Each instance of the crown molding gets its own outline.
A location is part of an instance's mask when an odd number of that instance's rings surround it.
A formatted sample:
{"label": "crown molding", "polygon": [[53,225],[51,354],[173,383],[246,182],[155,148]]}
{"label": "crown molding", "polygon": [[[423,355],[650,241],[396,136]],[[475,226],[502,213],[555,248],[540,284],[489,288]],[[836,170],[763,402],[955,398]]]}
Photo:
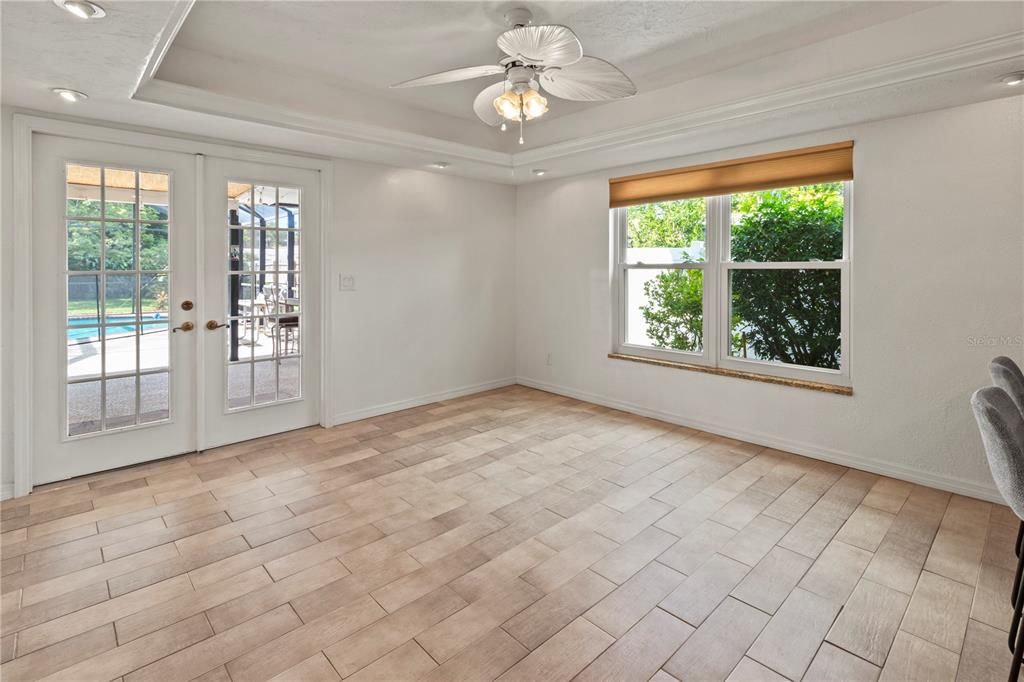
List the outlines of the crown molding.
{"label": "crown molding", "polygon": [[826,80],[804,84],[764,95],[741,99],[646,123],[548,145],[514,154],[513,163],[517,170],[568,156],[646,142],[663,142],[696,128],[727,124],[742,119],[748,119],[902,84],[939,77],[943,75],[990,64],[1024,57],[1024,30],[974,42]]}
{"label": "crown molding", "polygon": [[[711,144],[717,133],[727,134],[742,125],[769,139],[782,133],[766,124],[782,115],[789,120],[819,112],[814,124],[821,129],[914,112],[914,102],[894,91],[893,102],[885,109],[858,111],[858,98],[919,83],[957,73],[975,71],[1001,63],[1024,61],[1024,31],[1017,31],[894,62],[761,95],[746,97],[661,119],[555,143],[512,154],[405,131],[292,110],[277,104],[220,94],[190,86],[156,79],[153,75],[195,0],[181,0],[153,52],[133,99],[143,102],[305,133],[297,148],[316,153],[401,166],[424,166],[440,158],[452,164],[444,173],[507,183],[537,181],[530,169],[544,165],[552,176],[581,173],[637,161],[693,153],[682,141],[697,135]],[[917,110],[965,103],[958,91],[944,92],[937,105],[918,106]],[[854,101],[839,116],[835,105],[846,97]],[[972,102],[1010,93],[1001,93],[974,97]]]}

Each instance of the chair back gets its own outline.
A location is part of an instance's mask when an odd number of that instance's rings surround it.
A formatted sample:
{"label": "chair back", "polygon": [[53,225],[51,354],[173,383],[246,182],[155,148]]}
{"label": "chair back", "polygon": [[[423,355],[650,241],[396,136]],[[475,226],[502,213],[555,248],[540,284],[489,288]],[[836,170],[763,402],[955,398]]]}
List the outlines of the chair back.
{"label": "chair back", "polygon": [[1024,414],[1024,373],[1018,365],[1011,359],[1004,356],[994,358],[990,364],[990,372],[994,385],[1004,390],[1014,402],[1019,410]]}
{"label": "chair back", "polygon": [[1017,516],[1024,521],[1024,416],[1003,388],[992,386],[980,389],[972,395],[971,403],[980,430],[992,476],[1001,495]]}

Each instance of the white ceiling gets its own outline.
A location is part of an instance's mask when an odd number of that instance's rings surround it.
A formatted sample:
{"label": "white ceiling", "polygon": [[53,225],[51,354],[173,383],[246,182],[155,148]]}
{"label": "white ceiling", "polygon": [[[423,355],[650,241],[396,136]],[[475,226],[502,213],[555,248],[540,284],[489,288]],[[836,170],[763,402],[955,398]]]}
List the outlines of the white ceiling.
{"label": "white ceiling", "polygon": [[[586,53],[617,63],[636,83],[643,93],[706,73],[858,29],[930,7],[930,2],[703,2],[685,1],[579,2],[247,2],[199,0],[193,8],[173,44],[159,77],[190,84],[198,77],[191,65],[173,69],[178,51],[185,50],[284,74],[300,75],[347,90],[378,95],[396,103],[475,121],[471,103],[477,93],[497,78],[421,88],[389,90],[387,85],[455,67],[495,63],[502,55],[494,43],[498,34],[507,28],[502,17],[510,7],[525,6],[534,13],[534,23],[560,23],[570,26],[580,38]],[[558,101],[552,104],[549,119],[601,104]]]}
{"label": "white ceiling", "polygon": [[[444,172],[505,182],[536,181],[529,169],[544,166],[551,176],[668,157],[1014,94],[998,84],[999,74],[1024,68],[1024,2],[722,2],[710,0],[667,2],[459,2],[437,1],[311,2],[283,0],[101,0],[109,15],[101,21],[79,21],[47,0],[0,1],[2,89],[3,105],[236,142],[416,167],[441,159],[452,163]],[[386,85],[447,68],[494,62],[499,54],[493,40],[504,29],[503,12],[525,4],[539,22],[566,23],[578,33],[587,53],[616,62],[638,83],[640,94],[628,100],[595,105],[552,100],[549,115],[528,125],[526,146],[475,120],[471,99],[489,80],[392,91]],[[48,91],[61,86],[87,91],[90,100],[70,106]]]}

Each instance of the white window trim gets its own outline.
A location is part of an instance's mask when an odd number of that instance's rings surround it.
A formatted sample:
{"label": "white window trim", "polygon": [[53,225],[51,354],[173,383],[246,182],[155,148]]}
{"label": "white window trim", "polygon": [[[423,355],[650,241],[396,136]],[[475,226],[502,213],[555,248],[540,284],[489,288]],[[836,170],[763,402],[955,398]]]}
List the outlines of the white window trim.
{"label": "white window trim", "polygon": [[[666,264],[628,264],[625,257],[628,237],[626,208],[611,209],[610,223],[613,234],[612,284],[613,324],[613,353],[673,362],[714,367],[742,372],[851,387],[850,327],[851,311],[852,182],[847,180],[844,184],[843,256],[841,260],[755,263],[737,263],[729,260],[730,225],[730,201],[728,196],[707,197],[706,209],[705,262]],[[723,327],[729,316],[729,272],[737,269],[831,269],[840,271],[840,368],[836,370],[795,365],[729,356],[729,335]],[[701,353],[655,348],[627,343],[626,283],[628,269],[700,269],[704,271],[703,332],[703,349]]]}

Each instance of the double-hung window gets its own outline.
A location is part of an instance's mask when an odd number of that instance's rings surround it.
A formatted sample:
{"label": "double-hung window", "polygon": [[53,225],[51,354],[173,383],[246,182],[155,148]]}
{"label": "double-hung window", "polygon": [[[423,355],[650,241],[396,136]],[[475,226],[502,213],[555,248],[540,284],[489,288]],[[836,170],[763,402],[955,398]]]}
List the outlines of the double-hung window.
{"label": "double-hung window", "polygon": [[614,291],[616,318],[615,354],[780,378],[850,387],[849,329],[850,203],[852,184],[852,142],[611,180],[611,220],[615,237]]}

